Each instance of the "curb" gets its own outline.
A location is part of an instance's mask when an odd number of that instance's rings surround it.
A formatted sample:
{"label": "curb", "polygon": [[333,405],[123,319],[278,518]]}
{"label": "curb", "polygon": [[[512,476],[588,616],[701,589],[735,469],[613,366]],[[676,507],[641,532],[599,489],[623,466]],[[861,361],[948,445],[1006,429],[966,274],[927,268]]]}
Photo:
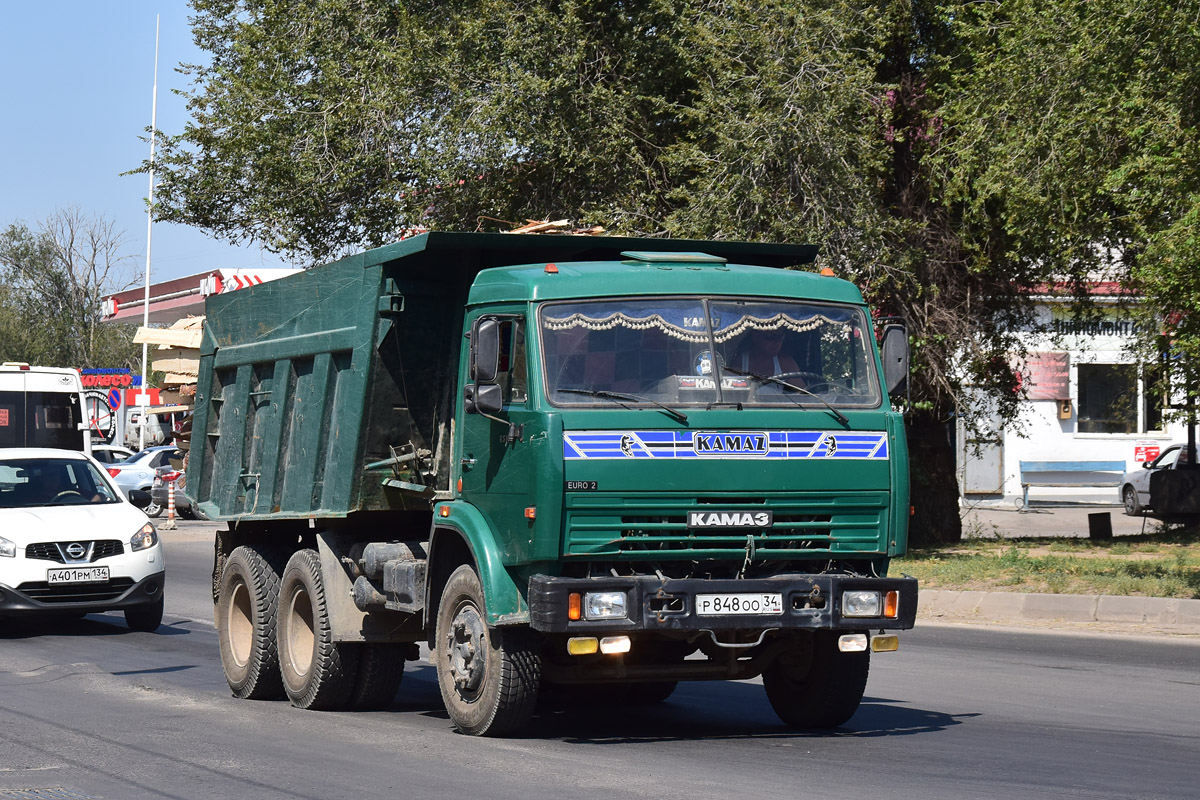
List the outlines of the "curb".
{"label": "curb", "polygon": [[1023,621],[1157,625],[1177,627],[1200,635],[1200,600],[1127,596],[1044,594],[923,589],[919,595],[918,619],[931,620]]}

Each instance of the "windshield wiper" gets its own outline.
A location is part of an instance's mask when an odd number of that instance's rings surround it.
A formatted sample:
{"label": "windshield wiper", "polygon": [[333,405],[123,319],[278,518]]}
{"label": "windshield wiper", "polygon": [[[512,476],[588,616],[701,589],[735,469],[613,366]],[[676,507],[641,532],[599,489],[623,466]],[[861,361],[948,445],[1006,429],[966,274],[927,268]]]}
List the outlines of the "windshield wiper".
{"label": "windshield wiper", "polygon": [[733,374],[749,377],[759,382],[775,384],[811,397],[815,399],[823,405],[845,426],[849,427],[850,423],[848,418],[823,398],[808,389],[791,383],[776,377],[763,375],[726,366],[721,366],[722,371],[729,372]]}
{"label": "windshield wiper", "polygon": [[622,400],[634,402],[649,403],[663,410],[681,423],[687,423],[688,417],[680,411],[655,400],[635,395],[594,389],[558,388],[558,393],[565,393],[580,394],[613,400],[624,406]]}

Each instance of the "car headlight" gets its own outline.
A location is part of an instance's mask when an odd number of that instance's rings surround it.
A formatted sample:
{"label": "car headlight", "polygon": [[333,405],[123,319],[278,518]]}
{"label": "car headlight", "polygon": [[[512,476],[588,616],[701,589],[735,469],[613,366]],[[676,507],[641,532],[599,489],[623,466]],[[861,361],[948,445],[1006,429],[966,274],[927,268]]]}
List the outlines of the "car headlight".
{"label": "car headlight", "polygon": [[153,546],[158,543],[158,538],[155,527],[151,523],[147,522],[130,540],[131,550],[136,552]]}
{"label": "car headlight", "polygon": [[881,596],[879,591],[855,590],[843,592],[842,605],[842,617],[877,617],[881,615]]}
{"label": "car headlight", "polygon": [[15,557],[16,551],[16,547],[15,543],[5,538],[0,537],[0,557]]}
{"label": "car headlight", "polygon": [[610,591],[586,593],[584,599],[584,618],[590,620],[607,619],[623,619],[627,617],[627,597],[625,592],[614,592]]}

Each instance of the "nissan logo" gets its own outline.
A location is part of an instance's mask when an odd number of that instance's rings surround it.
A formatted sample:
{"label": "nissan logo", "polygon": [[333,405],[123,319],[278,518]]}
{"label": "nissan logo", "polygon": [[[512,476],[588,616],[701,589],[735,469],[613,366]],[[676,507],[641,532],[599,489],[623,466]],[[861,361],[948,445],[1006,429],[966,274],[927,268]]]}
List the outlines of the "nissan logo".
{"label": "nissan logo", "polygon": [[65,549],[65,552],[67,556],[73,559],[79,559],[85,556],[87,549],[82,543],[74,542],[67,545]]}

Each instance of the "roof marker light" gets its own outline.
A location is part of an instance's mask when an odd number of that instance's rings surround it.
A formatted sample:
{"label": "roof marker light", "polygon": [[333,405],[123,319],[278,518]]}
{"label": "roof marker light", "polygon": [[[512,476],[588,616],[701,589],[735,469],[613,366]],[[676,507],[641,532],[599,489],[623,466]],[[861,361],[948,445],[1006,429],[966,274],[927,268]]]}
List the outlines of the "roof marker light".
{"label": "roof marker light", "polygon": [[559,271],[557,267],[554,263],[547,263],[543,271],[548,274],[557,274]]}
{"label": "roof marker light", "polygon": [[820,271],[821,276],[833,277],[835,274],[831,267],[823,267]]}

